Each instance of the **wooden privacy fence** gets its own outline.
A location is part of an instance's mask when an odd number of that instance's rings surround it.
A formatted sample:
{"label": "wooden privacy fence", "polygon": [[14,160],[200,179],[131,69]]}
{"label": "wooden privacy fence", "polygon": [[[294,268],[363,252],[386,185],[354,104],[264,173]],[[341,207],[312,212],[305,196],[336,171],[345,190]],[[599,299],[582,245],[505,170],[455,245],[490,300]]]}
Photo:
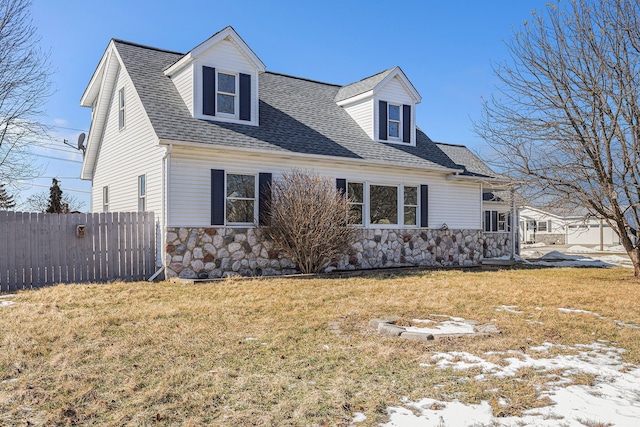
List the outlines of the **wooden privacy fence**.
{"label": "wooden privacy fence", "polygon": [[130,213],[114,212],[87,214],[49,214],[0,211],[0,292],[63,283],[80,283],[118,280],[144,280],[155,272],[156,240],[153,212],[136,212]]}

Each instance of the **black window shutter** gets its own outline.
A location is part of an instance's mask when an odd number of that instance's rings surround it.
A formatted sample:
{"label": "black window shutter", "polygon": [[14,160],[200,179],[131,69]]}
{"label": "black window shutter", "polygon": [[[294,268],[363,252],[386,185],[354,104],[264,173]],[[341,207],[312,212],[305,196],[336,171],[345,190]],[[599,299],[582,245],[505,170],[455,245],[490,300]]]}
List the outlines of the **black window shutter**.
{"label": "black window shutter", "polygon": [[428,185],[421,185],[420,188],[420,227],[428,227]]}
{"label": "black window shutter", "polygon": [[215,79],[215,68],[203,66],[202,69],[202,79],[203,83],[202,85],[203,89],[202,98],[202,113],[205,115],[215,116],[215,104],[216,100]]}
{"label": "black window shutter", "polygon": [[224,182],[225,178],[225,174],[224,170],[212,169],[211,172],[211,225],[224,225],[225,186]]}
{"label": "black window shutter", "polygon": [[497,211],[491,211],[491,231],[498,231],[498,218]]}
{"label": "black window shutter", "polygon": [[342,193],[344,195],[346,195],[347,187],[346,179],[343,179],[339,178],[337,179],[336,180],[336,189]]}
{"label": "black window shutter", "polygon": [[403,105],[403,115],[402,119],[403,133],[403,142],[409,143],[411,140],[411,105]]}
{"label": "black window shutter", "polygon": [[486,232],[490,232],[491,230],[491,211],[487,211],[484,211],[484,231]]}
{"label": "black window shutter", "polygon": [[251,76],[247,74],[240,74],[239,85],[239,89],[240,93],[239,98],[240,116],[240,120],[251,121]]}
{"label": "black window shutter", "polygon": [[387,127],[388,123],[387,114],[388,114],[387,107],[387,101],[379,101],[379,140],[387,140]]}
{"label": "black window shutter", "polygon": [[269,224],[269,206],[271,198],[271,189],[272,173],[259,173],[259,202],[258,207],[259,211],[258,215],[259,225],[264,226]]}

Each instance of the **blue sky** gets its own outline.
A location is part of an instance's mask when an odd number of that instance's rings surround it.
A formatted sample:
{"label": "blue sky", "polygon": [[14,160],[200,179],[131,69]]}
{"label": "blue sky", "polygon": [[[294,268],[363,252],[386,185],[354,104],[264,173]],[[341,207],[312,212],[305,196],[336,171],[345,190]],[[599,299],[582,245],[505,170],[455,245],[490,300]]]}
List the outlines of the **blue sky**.
{"label": "blue sky", "polygon": [[[504,43],[522,23],[530,18],[532,10],[544,8],[545,0],[436,1],[432,0],[393,2],[383,1],[245,1],[186,0],[175,2],[124,0],[97,1],[77,0],[33,0],[31,11],[43,48],[51,53],[55,94],[48,100],[44,122],[53,126],[55,142],[49,149],[38,149],[39,159],[45,168],[44,178],[33,181],[34,186],[20,193],[23,200],[32,192],[47,191],[52,176],[60,178],[63,190],[85,202],[84,211],[89,209],[89,182],[79,180],[81,155],[62,143],[64,138],[75,144],[78,134],[90,128],[90,110],[79,106],[80,98],[111,37],[185,53],[225,26],[232,25],[266,65],[267,70],[338,84],[347,84],[399,64],[422,96],[422,103],[417,106],[417,123],[433,140],[466,145],[481,156],[488,156],[491,150],[473,133],[471,120],[480,117],[483,97],[490,97],[496,84],[490,64],[506,60],[507,54]],[[57,160],[42,156],[66,159]]]}

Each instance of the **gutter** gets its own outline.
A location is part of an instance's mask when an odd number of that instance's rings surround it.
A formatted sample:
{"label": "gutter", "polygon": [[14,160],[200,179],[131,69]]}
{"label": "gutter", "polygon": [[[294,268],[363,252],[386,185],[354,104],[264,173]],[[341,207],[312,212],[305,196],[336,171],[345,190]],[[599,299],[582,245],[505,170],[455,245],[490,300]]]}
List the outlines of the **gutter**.
{"label": "gutter", "polygon": [[163,231],[167,222],[167,208],[166,201],[167,179],[167,159],[172,151],[173,147],[173,144],[169,144],[162,158],[162,178],[161,201],[162,209],[163,213],[159,223],[157,224],[156,231],[157,236],[156,239],[157,243],[156,254],[156,263],[157,271],[147,280],[151,282],[154,281],[165,268],[164,251],[164,235]]}
{"label": "gutter", "polygon": [[269,156],[279,159],[286,158],[295,158],[308,159],[336,163],[341,163],[352,166],[356,163],[371,166],[390,168],[416,169],[424,172],[455,173],[460,173],[464,171],[463,169],[455,169],[437,165],[433,162],[433,166],[421,166],[402,163],[393,163],[388,161],[378,160],[367,160],[359,158],[346,158],[327,155],[309,154],[305,154],[286,151],[278,151],[262,149],[247,148],[223,146],[205,143],[181,141],[166,139],[159,139],[159,145],[194,147],[205,149],[214,149],[219,152],[240,153],[248,153]]}

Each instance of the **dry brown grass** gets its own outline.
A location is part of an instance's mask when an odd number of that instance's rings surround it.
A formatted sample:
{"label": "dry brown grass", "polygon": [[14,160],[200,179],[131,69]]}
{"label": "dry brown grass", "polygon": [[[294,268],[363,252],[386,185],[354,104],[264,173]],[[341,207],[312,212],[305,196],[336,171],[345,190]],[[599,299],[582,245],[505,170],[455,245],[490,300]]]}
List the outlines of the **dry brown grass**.
{"label": "dry brown grass", "polygon": [[[640,285],[627,270],[562,269],[488,272],[432,272],[345,279],[279,279],[223,282],[190,286],[165,283],[115,283],[106,285],[62,286],[19,293],[12,307],[0,308],[0,381],[16,379],[0,383],[0,425],[65,425],[348,425],[354,411],[364,412],[368,418],[363,426],[386,420],[386,406],[399,404],[402,397],[491,402],[496,414],[513,415],[545,403],[538,399],[537,387],[546,380],[533,370],[523,370],[515,380],[474,381],[473,376],[480,371],[452,371],[418,366],[436,352],[465,351],[478,355],[488,351],[525,350],[546,341],[570,345],[591,343],[601,338],[626,349],[625,361],[640,364],[640,332],[615,325],[613,319],[640,324]],[[488,338],[462,338],[435,340],[427,345],[378,335],[366,325],[371,318],[395,315],[408,319],[424,318],[431,314],[445,314],[494,323],[504,334]],[[561,313],[559,307],[589,310],[605,316],[606,320],[592,315]],[[522,314],[495,310],[500,305],[518,306]],[[587,384],[593,378],[577,376],[575,381]],[[510,402],[506,407],[497,405],[498,397]]]}

